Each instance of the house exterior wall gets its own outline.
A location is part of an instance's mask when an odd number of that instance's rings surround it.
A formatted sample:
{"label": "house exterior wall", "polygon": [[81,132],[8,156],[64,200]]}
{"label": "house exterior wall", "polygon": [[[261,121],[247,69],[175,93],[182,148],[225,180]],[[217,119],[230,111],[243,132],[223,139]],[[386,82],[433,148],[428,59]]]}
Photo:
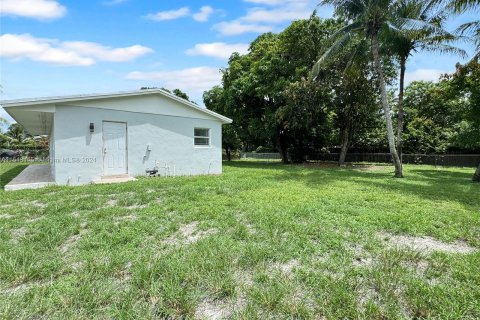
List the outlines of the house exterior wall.
{"label": "house exterior wall", "polygon": [[54,120],[51,129],[51,131],[49,137],[49,152],[50,168],[51,174],[53,179],[55,180],[55,160],[54,162],[55,156],[55,133]]}
{"label": "house exterior wall", "polygon": [[[209,119],[202,114],[198,118],[196,110],[178,115],[163,115],[140,112],[121,111],[104,108],[106,106],[98,103],[98,107],[92,106],[61,106],[57,105],[55,115],[54,145],[55,163],[54,167],[56,183],[60,185],[77,185],[89,183],[100,178],[103,174],[103,140],[102,125],[104,121],[123,122],[127,123],[127,151],[128,175],[133,176],[145,175],[145,169],[154,167],[155,161],[159,161],[162,168],[166,162],[172,175],[174,166],[176,175],[220,174],[222,171],[221,122],[213,118]],[[210,129],[210,146],[204,147],[198,147],[194,145],[194,131],[196,127]],[[89,123],[94,123],[95,130],[90,134]],[[158,100],[152,100],[152,103],[158,104]],[[177,108],[185,108],[181,106],[173,106]],[[146,150],[149,145],[151,150]],[[160,174],[165,172],[161,169]]]}

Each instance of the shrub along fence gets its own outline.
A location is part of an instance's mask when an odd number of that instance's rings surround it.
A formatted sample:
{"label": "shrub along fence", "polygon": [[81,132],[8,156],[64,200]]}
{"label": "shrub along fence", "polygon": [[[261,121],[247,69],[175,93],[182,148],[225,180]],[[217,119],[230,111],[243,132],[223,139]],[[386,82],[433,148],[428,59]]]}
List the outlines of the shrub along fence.
{"label": "shrub along fence", "polygon": [[[426,164],[440,166],[478,167],[480,161],[480,154],[451,154],[437,155],[415,154],[403,154],[402,157],[403,163],[410,164]],[[391,155],[388,153],[347,153],[346,162],[363,162],[386,163],[392,163]],[[268,161],[281,160],[280,153],[241,153],[241,159],[256,159]],[[316,153],[308,156],[308,160],[313,161],[339,161],[340,153]]]}

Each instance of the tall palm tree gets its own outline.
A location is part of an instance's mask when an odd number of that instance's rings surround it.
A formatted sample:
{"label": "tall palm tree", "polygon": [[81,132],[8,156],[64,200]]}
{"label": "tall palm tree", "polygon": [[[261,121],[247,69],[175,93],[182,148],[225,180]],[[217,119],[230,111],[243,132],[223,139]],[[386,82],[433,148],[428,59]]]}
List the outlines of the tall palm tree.
{"label": "tall palm tree", "polygon": [[390,31],[400,33],[415,32],[422,29],[436,31],[438,28],[434,25],[425,21],[413,18],[406,18],[398,16],[397,12],[400,1],[396,0],[323,0],[320,4],[327,5],[333,5],[335,10],[336,14],[348,21],[347,25],[333,34],[333,43],[317,62],[312,71],[314,77],[318,74],[321,65],[325,64],[333,56],[337,55],[354,37],[358,35],[370,41],[373,58],[374,66],[379,85],[382,106],[386,122],[387,135],[389,148],[395,167],[395,177],[403,177],[403,173],[402,164],[396,148],[395,139],[390,106],[388,101],[386,83],[382,63],[379,38],[385,33]]}
{"label": "tall palm tree", "polygon": [[398,26],[395,26],[386,33],[386,42],[393,54],[397,56],[400,70],[398,102],[397,105],[398,112],[397,127],[397,138],[396,142],[397,150],[401,160],[402,150],[402,139],[404,120],[404,108],[403,108],[405,76],[407,60],[414,53],[420,51],[455,54],[466,57],[465,51],[449,44],[459,38],[444,29],[443,23],[445,19],[443,7],[437,5],[431,2],[419,0],[403,0],[398,2],[396,9],[395,16],[404,19],[411,19],[424,22],[430,25],[426,28],[421,28],[417,30],[402,30],[402,24],[405,20],[395,21],[402,23]]}

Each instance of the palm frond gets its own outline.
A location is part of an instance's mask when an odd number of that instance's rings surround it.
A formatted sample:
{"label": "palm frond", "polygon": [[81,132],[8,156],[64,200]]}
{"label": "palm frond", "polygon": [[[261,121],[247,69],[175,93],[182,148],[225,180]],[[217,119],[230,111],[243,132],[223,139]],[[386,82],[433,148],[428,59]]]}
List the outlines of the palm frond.
{"label": "palm frond", "polygon": [[471,22],[465,23],[461,25],[457,28],[456,32],[462,35],[462,36],[469,35],[468,39],[476,45],[476,50],[475,57],[473,58],[478,58],[480,54],[480,20],[479,20]]}
{"label": "palm frond", "polygon": [[456,32],[463,35],[465,34],[469,34],[480,33],[480,20],[475,21],[470,22],[460,25],[456,30]]}
{"label": "palm frond", "polygon": [[310,74],[310,78],[314,80],[317,78],[323,66],[324,66],[331,62],[337,55],[341,51],[345,48],[346,44],[348,44],[354,36],[351,32],[347,32],[337,39],[320,58],[314,65]]}
{"label": "palm frond", "polygon": [[362,50],[363,51],[366,51],[366,39],[362,39],[356,46],[347,63],[345,67],[344,72],[345,72],[351,68],[355,62],[359,60],[359,57],[363,57],[364,56],[360,54]]}
{"label": "palm frond", "polygon": [[438,34],[444,34],[446,31],[442,28],[436,24],[418,19],[408,18],[399,17],[397,20],[397,24],[394,25],[398,28],[405,30],[406,33],[419,32],[417,31],[428,32]]}
{"label": "palm frond", "polygon": [[470,10],[475,11],[479,10],[480,8],[480,1],[478,0],[455,0],[450,2],[449,7],[453,9],[456,13],[462,13]]}
{"label": "palm frond", "polygon": [[446,44],[438,43],[437,43],[433,45],[427,45],[421,46],[421,49],[427,51],[434,53],[444,54],[448,54],[460,56],[462,58],[466,58],[468,55],[466,51],[457,47]]}

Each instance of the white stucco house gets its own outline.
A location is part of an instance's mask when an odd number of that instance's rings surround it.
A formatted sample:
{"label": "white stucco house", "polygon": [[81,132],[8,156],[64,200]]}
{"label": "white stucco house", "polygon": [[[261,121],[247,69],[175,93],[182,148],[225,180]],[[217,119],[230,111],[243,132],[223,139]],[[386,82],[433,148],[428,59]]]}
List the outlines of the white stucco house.
{"label": "white stucco house", "polygon": [[[145,175],[146,170],[158,166],[160,175],[183,175],[220,174],[222,170],[222,124],[231,124],[232,120],[160,89],[127,92],[68,96],[4,101],[0,105],[32,135],[50,135],[50,160],[48,165],[35,168],[28,168],[24,171],[30,177],[16,178],[4,188],[13,190],[25,187],[28,182],[33,187],[53,183],[59,185],[79,185],[104,181],[129,180],[136,176]],[[31,181],[37,179],[51,181]]]}

